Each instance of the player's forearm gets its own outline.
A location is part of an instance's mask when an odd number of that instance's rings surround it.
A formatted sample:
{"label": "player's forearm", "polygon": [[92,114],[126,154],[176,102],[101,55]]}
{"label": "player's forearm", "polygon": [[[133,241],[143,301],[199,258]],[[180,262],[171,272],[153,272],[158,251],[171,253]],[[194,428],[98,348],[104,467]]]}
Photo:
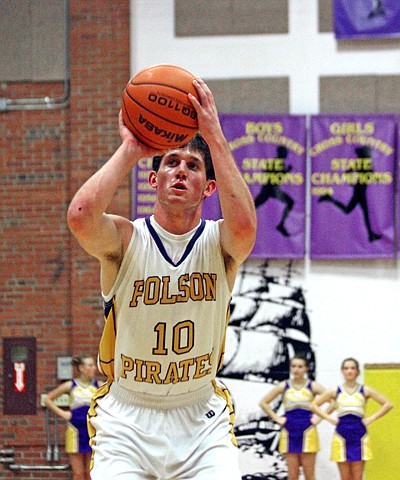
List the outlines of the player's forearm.
{"label": "player's forearm", "polygon": [[222,136],[218,139],[213,141],[210,147],[212,155],[216,177],[219,198],[221,205],[222,214],[225,222],[229,225],[229,229],[239,237],[245,234],[250,237],[255,237],[256,223],[256,213],[252,196],[241,174],[229,149],[227,141]]}

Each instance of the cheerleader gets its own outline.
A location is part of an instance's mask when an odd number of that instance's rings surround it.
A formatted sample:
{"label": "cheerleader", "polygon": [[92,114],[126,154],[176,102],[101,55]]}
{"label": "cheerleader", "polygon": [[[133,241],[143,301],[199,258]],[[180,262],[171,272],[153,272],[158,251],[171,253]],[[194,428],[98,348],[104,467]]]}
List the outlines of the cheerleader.
{"label": "cheerleader", "polygon": [[[281,382],[272,390],[261,399],[260,407],[271,419],[282,427],[280,437],[279,450],[285,457],[288,469],[288,480],[298,480],[301,466],[306,480],[315,480],[315,470],[316,454],[319,450],[319,439],[316,426],[321,419],[312,414],[310,406],[315,397],[323,393],[324,389],[320,384],[307,378],[309,363],[307,358],[301,355],[296,355],[291,359],[290,370],[291,378]],[[279,416],[273,409],[270,404],[277,396],[281,396],[285,411],[284,416]]]}
{"label": "cheerleader", "polygon": [[[45,401],[45,405],[55,414],[67,422],[65,449],[69,455],[73,478],[73,480],[90,480],[89,466],[92,449],[89,444],[89,436],[87,426],[87,415],[92,397],[98,388],[98,383],[95,377],[97,369],[95,361],[92,356],[86,355],[80,357],[73,357],[72,364],[78,369],[78,375],[74,378],[63,383],[47,394]],[[69,396],[69,409],[65,410],[56,405],[54,400],[60,396],[67,393]]]}
{"label": "cheerleader", "polygon": [[[365,461],[372,458],[370,442],[366,427],[374,421],[386,414],[394,406],[385,396],[369,387],[358,383],[357,378],[360,373],[358,361],[353,358],[347,358],[342,362],[341,369],[345,382],[340,386],[328,389],[320,396],[314,400],[311,406],[314,413],[327,420],[336,427],[333,438],[331,450],[331,460],[337,462],[340,474],[341,480],[362,480]],[[369,417],[365,417],[365,404],[370,397],[382,406],[378,411]],[[329,411],[324,411],[320,407],[323,403],[331,400],[335,401],[334,406],[338,417],[331,415]]]}

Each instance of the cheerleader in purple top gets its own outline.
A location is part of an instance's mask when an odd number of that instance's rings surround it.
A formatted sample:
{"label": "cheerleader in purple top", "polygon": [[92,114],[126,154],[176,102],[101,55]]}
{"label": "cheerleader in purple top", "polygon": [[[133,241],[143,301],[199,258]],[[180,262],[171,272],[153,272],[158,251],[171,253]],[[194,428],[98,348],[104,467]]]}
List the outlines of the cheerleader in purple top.
{"label": "cheerleader in purple top", "polygon": [[[57,416],[68,422],[66,432],[65,450],[69,454],[73,477],[73,480],[90,480],[90,476],[89,469],[92,450],[89,444],[89,437],[87,427],[87,414],[92,397],[99,387],[95,377],[96,373],[96,365],[92,356],[86,355],[81,357],[73,357],[72,364],[78,368],[78,376],[61,384],[56,388],[48,393],[45,402],[46,407],[53,411]],[[69,394],[69,410],[65,410],[57,406],[54,400],[64,394]]]}
{"label": "cheerleader in purple top", "polygon": [[[342,363],[341,369],[345,380],[343,385],[329,389],[312,403],[312,410],[321,417],[326,419],[336,427],[333,438],[331,452],[331,460],[337,462],[340,474],[342,480],[362,480],[365,461],[372,458],[369,438],[366,427],[375,420],[386,414],[393,406],[386,397],[367,386],[359,384],[356,380],[360,372],[358,361],[352,358],[347,358]],[[381,408],[371,416],[365,418],[365,404],[370,397],[380,404]],[[333,408],[324,412],[320,407],[324,402],[335,400],[334,408],[338,417],[330,415]]]}
{"label": "cheerleader in purple top", "polygon": [[[301,466],[306,480],[315,480],[315,468],[316,454],[319,450],[319,440],[316,425],[320,420],[310,410],[311,403],[315,396],[323,393],[324,389],[319,383],[309,380],[306,375],[309,367],[308,359],[301,355],[297,355],[291,359],[290,367],[291,379],[281,382],[261,399],[260,406],[268,416],[282,427],[280,437],[279,450],[285,457],[288,469],[288,480],[298,480]],[[285,408],[285,416],[279,416],[269,404],[281,394],[282,402]]]}

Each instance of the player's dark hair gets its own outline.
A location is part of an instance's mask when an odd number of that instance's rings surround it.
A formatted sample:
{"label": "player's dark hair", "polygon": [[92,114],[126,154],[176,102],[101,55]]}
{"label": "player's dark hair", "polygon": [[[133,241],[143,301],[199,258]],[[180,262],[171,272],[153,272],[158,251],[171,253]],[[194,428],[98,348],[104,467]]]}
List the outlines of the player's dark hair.
{"label": "player's dark hair", "polygon": [[[206,180],[215,180],[215,174],[213,166],[212,159],[209,147],[205,140],[203,138],[199,132],[186,144],[178,148],[182,149],[187,147],[195,151],[200,152],[203,156],[204,161],[206,170]],[[163,156],[154,156],[152,160],[152,169],[157,172],[160,166]]]}

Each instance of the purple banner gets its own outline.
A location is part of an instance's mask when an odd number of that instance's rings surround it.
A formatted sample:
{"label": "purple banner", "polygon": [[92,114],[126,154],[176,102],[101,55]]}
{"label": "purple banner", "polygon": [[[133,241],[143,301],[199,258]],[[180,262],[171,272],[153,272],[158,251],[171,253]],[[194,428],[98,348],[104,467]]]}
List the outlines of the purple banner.
{"label": "purple banner", "polygon": [[385,37],[396,37],[400,36],[400,4],[399,0],[334,0],[333,5],[334,29],[337,38],[362,38]]}
{"label": "purple banner", "polygon": [[305,183],[306,161],[306,120],[304,116],[243,114],[220,114],[221,124],[233,155],[246,183],[251,191],[257,211],[258,226],[256,243],[250,257],[257,258],[303,258],[305,254]]}
{"label": "purple banner", "polygon": [[[148,216],[152,214],[154,209],[154,205],[156,198],[156,193],[154,189],[150,187],[148,180],[149,175],[152,169],[152,158],[144,158],[146,159],[141,159],[137,166],[132,171],[131,181],[132,187],[132,208],[131,217],[134,219]],[[217,220],[221,218],[221,213],[218,194],[216,191],[212,196],[204,200],[203,207],[203,219]]]}
{"label": "purple banner", "polygon": [[131,179],[132,191],[132,198],[131,205],[132,209],[131,218],[135,219],[138,218],[142,218],[150,215],[153,213],[155,200],[155,190],[150,187],[148,180],[149,175],[152,169],[152,158],[145,158],[140,160],[136,167],[132,171]]}
{"label": "purple banner", "polygon": [[[396,160],[397,166],[397,183],[395,187],[395,193],[397,212],[397,254],[400,259],[400,150],[398,147],[397,152],[397,156]],[[397,132],[396,141],[396,145],[399,146],[400,144],[400,116],[396,114],[396,134]]]}
{"label": "purple banner", "polygon": [[394,183],[395,122],[393,115],[375,115],[323,115],[311,117],[311,233],[310,258],[389,258],[394,256]]}

